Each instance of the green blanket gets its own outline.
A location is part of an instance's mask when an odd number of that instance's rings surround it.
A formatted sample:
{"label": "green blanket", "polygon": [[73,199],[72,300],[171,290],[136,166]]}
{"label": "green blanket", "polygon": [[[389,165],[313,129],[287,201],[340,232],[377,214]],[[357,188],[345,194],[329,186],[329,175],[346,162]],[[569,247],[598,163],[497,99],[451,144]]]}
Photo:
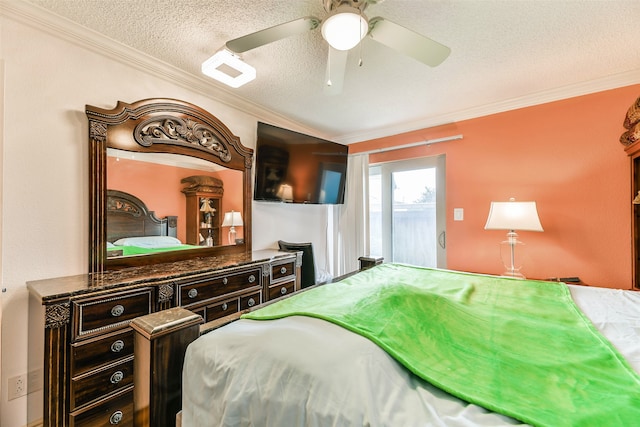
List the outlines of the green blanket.
{"label": "green blanket", "polygon": [[312,316],[335,323],[372,340],[418,376],[457,397],[533,425],[554,427],[567,426],[640,426],[640,378],[617,351],[595,328],[574,303],[566,285],[540,281],[520,280],[391,264],[383,264],[336,283],[324,285],[244,315],[248,319],[265,320],[294,315]]}

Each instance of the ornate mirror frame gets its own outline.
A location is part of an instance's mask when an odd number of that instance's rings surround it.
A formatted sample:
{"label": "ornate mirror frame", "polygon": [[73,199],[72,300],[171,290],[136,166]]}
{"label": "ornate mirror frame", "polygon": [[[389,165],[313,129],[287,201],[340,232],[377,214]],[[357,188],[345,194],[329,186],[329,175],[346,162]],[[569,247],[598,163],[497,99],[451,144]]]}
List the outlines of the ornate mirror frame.
{"label": "ornate mirror frame", "polygon": [[[251,173],[253,158],[253,150],[242,145],[239,139],[217,118],[201,108],[186,102],[172,99],[146,99],[130,104],[119,101],[111,111],[87,105],[85,110],[89,121],[89,209],[89,272],[98,272],[136,266],[233,253],[251,252]],[[244,243],[183,251],[176,251],[138,256],[108,258],[106,253],[107,231],[106,205],[107,201],[107,148],[144,153],[170,153],[199,158],[243,173],[243,201]]]}

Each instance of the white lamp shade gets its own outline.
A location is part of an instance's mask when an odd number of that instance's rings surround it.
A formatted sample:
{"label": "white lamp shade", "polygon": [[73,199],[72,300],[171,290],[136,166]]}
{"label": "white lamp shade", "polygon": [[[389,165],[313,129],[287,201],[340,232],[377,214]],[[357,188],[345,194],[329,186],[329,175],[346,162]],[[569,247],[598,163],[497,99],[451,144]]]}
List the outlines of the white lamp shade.
{"label": "white lamp shade", "polygon": [[368,22],[365,16],[360,13],[358,9],[348,6],[340,6],[330,15],[323,22],[321,30],[323,38],[328,42],[331,47],[338,50],[349,50],[356,46],[368,32]]}
{"label": "white lamp shade", "polygon": [[485,227],[488,230],[504,230],[543,231],[537,211],[536,202],[530,201],[521,202],[517,201],[511,201],[507,202],[491,202],[490,212]]}
{"label": "white lamp shade", "polygon": [[227,227],[242,226],[243,222],[242,217],[240,212],[230,211],[232,212],[226,212],[223,220],[222,227]]}
{"label": "white lamp shade", "polygon": [[290,185],[286,184],[282,184],[279,188],[277,193],[276,196],[282,200],[287,201],[292,201],[293,199],[292,187]]}

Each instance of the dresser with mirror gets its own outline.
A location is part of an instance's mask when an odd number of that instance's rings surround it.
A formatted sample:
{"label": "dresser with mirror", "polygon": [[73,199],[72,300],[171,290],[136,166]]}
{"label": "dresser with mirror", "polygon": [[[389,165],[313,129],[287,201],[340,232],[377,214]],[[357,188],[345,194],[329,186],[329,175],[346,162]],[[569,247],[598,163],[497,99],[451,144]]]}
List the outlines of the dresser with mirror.
{"label": "dresser with mirror", "polygon": [[[273,250],[251,251],[251,193],[253,150],[242,145],[237,137],[212,114],[192,104],[172,99],[147,99],[130,104],[119,101],[113,110],[87,106],[89,142],[89,256],[88,274],[34,281],[27,284],[30,294],[30,348],[37,349],[29,368],[43,368],[43,426],[70,426],[133,425],[134,366],[133,337],[130,322],[137,317],[175,307],[184,307],[201,316],[206,322],[214,321],[300,289],[301,253],[289,253]],[[242,224],[234,230],[235,239],[228,238],[222,218],[228,212],[242,218]]]}

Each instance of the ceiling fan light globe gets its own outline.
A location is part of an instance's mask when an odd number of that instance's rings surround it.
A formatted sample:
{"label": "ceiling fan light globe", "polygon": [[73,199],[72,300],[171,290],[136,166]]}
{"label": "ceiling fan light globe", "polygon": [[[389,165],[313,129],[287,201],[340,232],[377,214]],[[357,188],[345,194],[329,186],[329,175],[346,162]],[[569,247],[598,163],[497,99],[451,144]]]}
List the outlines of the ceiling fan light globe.
{"label": "ceiling fan light globe", "polygon": [[338,50],[349,50],[356,46],[364,37],[368,31],[368,22],[365,16],[354,8],[348,7],[346,8],[339,8],[324,20],[321,30],[323,38],[328,42],[331,47]]}

